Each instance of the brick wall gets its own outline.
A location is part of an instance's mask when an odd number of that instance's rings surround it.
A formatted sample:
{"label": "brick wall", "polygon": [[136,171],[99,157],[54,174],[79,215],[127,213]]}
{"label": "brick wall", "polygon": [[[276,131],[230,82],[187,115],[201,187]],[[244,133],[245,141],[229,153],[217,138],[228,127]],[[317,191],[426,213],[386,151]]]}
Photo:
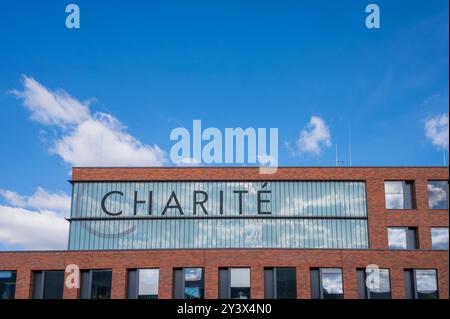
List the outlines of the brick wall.
{"label": "brick wall", "polygon": [[[160,268],[160,298],[170,298],[172,294],[172,267],[205,267],[205,298],[218,298],[218,267],[251,267],[252,298],[262,298],[264,293],[263,278],[263,267],[284,266],[297,267],[297,286],[299,298],[310,298],[309,267],[343,267],[345,298],[357,298],[356,268],[363,268],[369,264],[376,264],[383,268],[390,268],[392,292],[393,298],[404,298],[403,275],[403,268],[434,268],[438,270],[438,282],[441,298],[449,298],[448,251],[431,251],[430,226],[448,226],[448,210],[434,211],[428,210],[427,180],[448,180],[449,169],[444,167],[422,168],[405,167],[401,168],[280,168],[274,175],[260,175],[257,168],[73,168],[73,181],[146,181],[169,180],[366,180],[370,250],[264,250],[260,249],[244,250],[175,250],[60,252],[0,252],[0,270],[17,270],[17,290],[16,294],[18,298],[29,298],[31,294],[31,279],[32,270],[64,269],[67,264],[77,264],[82,269],[113,268],[112,298],[124,298],[126,294],[126,268],[137,268],[156,267]],[[393,210],[389,211],[385,209],[384,180],[415,180],[416,210]],[[413,226],[418,228],[420,251],[387,251],[387,226]],[[76,298],[78,293],[75,289],[65,289],[64,298]]]}

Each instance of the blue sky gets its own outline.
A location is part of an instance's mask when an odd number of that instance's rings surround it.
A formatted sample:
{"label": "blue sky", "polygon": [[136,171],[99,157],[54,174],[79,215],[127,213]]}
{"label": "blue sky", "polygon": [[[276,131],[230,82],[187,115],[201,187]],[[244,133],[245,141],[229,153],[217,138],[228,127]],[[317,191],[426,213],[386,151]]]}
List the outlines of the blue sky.
{"label": "blue sky", "polygon": [[[0,147],[0,206],[12,216],[21,208],[20,214],[63,212],[71,186],[67,183],[71,166],[81,163],[97,164],[108,163],[133,164],[145,162],[172,165],[158,156],[169,152],[173,142],[168,139],[171,130],[179,126],[191,128],[193,119],[200,119],[205,127],[279,128],[279,165],[332,166],[335,160],[335,144],[339,145],[343,165],[349,165],[347,145],[350,127],[352,139],[352,162],[354,166],[443,165],[443,148],[448,156],[448,98],[449,72],[448,1],[371,1],[381,8],[381,29],[367,29],[364,23],[366,1],[245,1],[74,1],[81,9],[81,29],[70,30],[65,27],[65,7],[69,1],[18,1],[2,3],[0,13]],[[321,120],[318,130],[325,129],[318,152],[301,151],[300,132],[314,135],[314,125],[307,127],[313,117]],[[72,122],[60,114],[49,113],[46,96],[55,101],[66,102],[77,110],[80,119]],[[119,148],[98,154],[85,148],[97,136],[95,132],[112,139]],[[0,249],[30,247],[5,237],[0,239]],[[116,157],[130,146],[133,151],[129,158]],[[71,149],[81,140],[86,144],[78,149]],[[54,199],[57,204],[51,205],[43,199]],[[427,138],[426,121],[432,126]],[[37,95],[43,99],[33,101]]]}

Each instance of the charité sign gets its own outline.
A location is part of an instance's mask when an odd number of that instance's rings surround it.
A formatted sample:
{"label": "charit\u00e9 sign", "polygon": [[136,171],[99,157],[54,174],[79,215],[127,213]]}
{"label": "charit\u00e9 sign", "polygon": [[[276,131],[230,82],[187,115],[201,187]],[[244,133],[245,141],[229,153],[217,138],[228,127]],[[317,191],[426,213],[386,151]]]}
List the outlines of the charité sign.
{"label": "charit\u00e9 sign", "polygon": [[149,190],[144,192],[136,190],[132,191],[114,190],[105,193],[101,198],[101,211],[106,215],[115,217],[126,216],[169,216],[178,216],[191,215],[195,216],[222,215],[241,215],[246,214],[271,215],[271,204],[272,190],[266,188],[268,184],[263,182],[259,190],[253,187],[249,189],[229,189],[226,191],[222,190],[186,189],[178,193],[174,190],[157,191],[156,196],[154,190]]}

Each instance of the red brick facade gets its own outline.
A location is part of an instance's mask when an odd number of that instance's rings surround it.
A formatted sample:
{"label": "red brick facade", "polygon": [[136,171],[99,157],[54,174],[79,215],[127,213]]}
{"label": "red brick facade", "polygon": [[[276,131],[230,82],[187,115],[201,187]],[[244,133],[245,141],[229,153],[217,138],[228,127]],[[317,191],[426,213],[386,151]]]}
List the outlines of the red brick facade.
{"label": "red brick facade", "polygon": [[[73,181],[134,181],[185,180],[366,180],[370,250],[268,250],[264,249],[156,250],[114,251],[17,252],[0,252],[0,270],[17,270],[16,298],[30,298],[32,270],[64,269],[66,265],[76,264],[82,269],[96,269],[109,268],[113,269],[112,298],[126,298],[126,276],[128,268],[160,268],[159,298],[172,298],[172,272],[174,267],[205,267],[205,298],[218,298],[218,267],[251,267],[251,289],[253,298],[264,298],[263,267],[288,266],[297,268],[297,289],[299,298],[310,298],[309,268],[314,267],[339,267],[343,269],[345,298],[357,298],[356,269],[371,264],[390,269],[392,298],[404,298],[403,273],[404,268],[433,268],[438,270],[438,285],[440,298],[449,299],[449,251],[432,251],[430,227],[448,227],[449,219],[448,210],[429,210],[428,205],[427,180],[448,180],[449,174],[448,168],[303,168],[280,168],[274,175],[260,175],[257,168],[73,168]],[[384,180],[407,180],[414,181],[416,210],[385,210]],[[387,251],[387,230],[388,226],[413,226],[418,228],[419,251]],[[75,289],[65,289],[64,298],[76,298],[78,293]]]}

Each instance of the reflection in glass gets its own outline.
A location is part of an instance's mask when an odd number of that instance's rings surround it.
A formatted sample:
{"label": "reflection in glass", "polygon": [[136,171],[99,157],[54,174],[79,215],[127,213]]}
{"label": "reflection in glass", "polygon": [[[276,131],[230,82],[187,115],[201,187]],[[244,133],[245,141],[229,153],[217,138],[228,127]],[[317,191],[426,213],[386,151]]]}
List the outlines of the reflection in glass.
{"label": "reflection in glass", "polygon": [[366,269],[366,280],[369,279],[369,282],[366,282],[368,293],[370,299],[391,299],[390,283],[389,270],[387,269]]}
{"label": "reflection in glass", "polygon": [[158,297],[159,273],[159,269],[138,269],[138,276],[139,279],[138,284],[138,299],[157,299]]}
{"label": "reflection in glass", "polygon": [[432,241],[432,249],[441,250],[448,250],[449,248],[449,229],[447,228],[437,228],[437,227],[431,229]]}
{"label": "reflection in glass", "polygon": [[415,277],[417,297],[419,299],[437,299],[438,297],[437,281],[436,274],[436,270],[432,269],[416,269],[415,272]]}
{"label": "reflection in glass", "polygon": [[413,209],[413,183],[408,181],[385,181],[385,191],[386,209]]}
{"label": "reflection in glass", "polygon": [[203,268],[184,268],[184,295],[185,299],[202,299],[204,296],[204,289],[203,272]]}
{"label": "reflection in glass", "polygon": [[276,288],[276,299],[294,299],[297,297],[296,286],[296,269],[293,267],[281,267],[275,268]]}
{"label": "reflection in glass", "polygon": [[52,271],[45,271],[44,274],[43,299],[63,299],[64,277],[64,270],[54,270]]}
{"label": "reflection in glass", "polygon": [[407,228],[401,227],[389,227],[388,230],[388,243],[389,249],[407,249]]}
{"label": "reflection in glass", "polygon": [[343,288],[342,269],[338,268],[321,268],[320,270],[322,299],[343,299]]}
{"label": "reflection in glass", "polygon": [[16,272],[14,271],[0,271],[0,299],[14,299],[15,295],[16,281]]}
{"label": "reflection in glass", "polygon": [[448,202],[449,200],[449,186],[448,181],[428,181],[428,187],[429,209],[435,209],[448,210],[449,206]]}
{"label": "reflection in glass", "polygon": [[92,270],[92,276],[91,295],[91,299],[109,299],[111,296],[111,290],[112,270]]}
{"label": "reflection in glass", "polygon": [[250,268],[231,268],[230,271],[230,297],[233,299],[250,299]]}

